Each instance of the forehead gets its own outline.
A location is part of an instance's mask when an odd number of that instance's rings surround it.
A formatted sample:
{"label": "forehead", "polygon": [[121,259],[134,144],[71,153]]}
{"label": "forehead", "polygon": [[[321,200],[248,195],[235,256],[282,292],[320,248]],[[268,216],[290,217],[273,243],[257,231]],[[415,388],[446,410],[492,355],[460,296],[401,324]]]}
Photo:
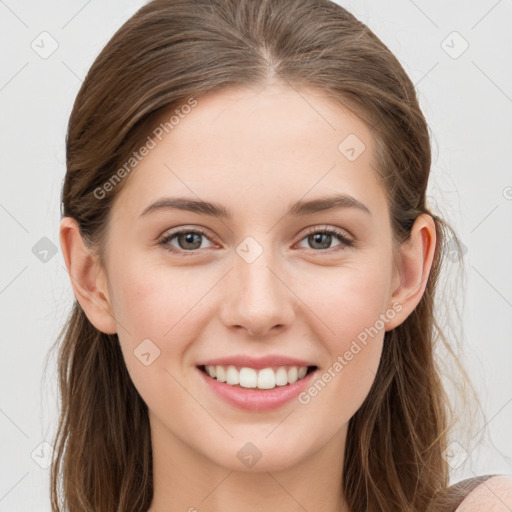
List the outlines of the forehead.
{"label": "forehead", "polygon": [[[377,175],[373,152],[374,142],[366,125],[354,114],[321,91],[310,89],[297,90],[289,86],[273,84],[258,88],[231,88],[195,98],[198,104],[173,116],[172,128],[161,137],[133,171],[120,196],[119,201],[141,212],[150,200],[170,194],[193,195],[203,199],[229,199],[234,208],[257,212],[286,200],[335,192],[350,194],[370,202],[383,201],[383,190]],[[171,110],[163,115],[155,124],[168,123],[175,112]]]}

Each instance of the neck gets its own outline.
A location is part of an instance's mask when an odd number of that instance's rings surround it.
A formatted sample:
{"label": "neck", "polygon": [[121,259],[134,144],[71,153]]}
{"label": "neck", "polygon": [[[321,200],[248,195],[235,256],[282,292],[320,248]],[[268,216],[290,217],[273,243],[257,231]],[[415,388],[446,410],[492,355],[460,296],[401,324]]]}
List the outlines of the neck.
{"label": "neck", "polygon": [[213,460],[202,455],[176,437],[153,418],[151,422],[153,453],[153,500],[149,512],[219,512],[229,510],[240,512],[253,512],[256,502],[260,510],[278,510],[282,512],[303,512],[310,509],[319,512],[349,512],[342,495],[343,457],[346,435],[346,426],[332,436],[326,444],[294,465],[283,469],[265,469],[264,460],[244,472],[216,464]]}

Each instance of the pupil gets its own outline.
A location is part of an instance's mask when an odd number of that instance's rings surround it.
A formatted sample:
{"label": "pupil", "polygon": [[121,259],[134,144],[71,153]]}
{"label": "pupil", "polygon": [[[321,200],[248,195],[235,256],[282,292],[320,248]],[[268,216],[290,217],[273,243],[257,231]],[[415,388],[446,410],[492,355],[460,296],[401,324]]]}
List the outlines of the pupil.
{"label": "pupil", "polygon": [[321,239],[322,241],[322,237],[326,237],[326,241],[324,241],[324,247],[320,247],[323,248],[328,248],[330,244],[332,235],[324,233],[317,233],[313,235],[312,234],[313,239],[313,243],[318,243],[322,244]]}
{"label": "pupil", "polygon": [[[182,235],[185,241],[185,245],[190,244],[194,244],[194,237],[196,237],[196,245],[199,240],[199,247],[200,245],[200,241],[199,237],[202,236],[196,233],[187,233],[184,235]],[[194,249],[198,247],[185,247],[189,249],[191,248]]]}

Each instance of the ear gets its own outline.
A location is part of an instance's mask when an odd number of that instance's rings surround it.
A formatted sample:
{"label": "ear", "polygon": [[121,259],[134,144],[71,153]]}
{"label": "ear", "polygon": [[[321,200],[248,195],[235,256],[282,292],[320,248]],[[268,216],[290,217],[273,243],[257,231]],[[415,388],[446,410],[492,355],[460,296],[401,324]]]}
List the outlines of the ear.
{"label": "ear", "polygon": [[398,267],[395,271],[394,287],[390,302],[401,305],[401,309],[394,318],[386,322],[386,331],[391,330],[402,323],[412,312],[420,301],[424,293],[434,258],[436,243],[436,228],[433,218],[427,214],[421,214],[416,219],[411,230],[410,237],[400,246]]}
{"label": "ear", "polygon": [[89,250],[83,242],[76,220],[70,217],[64,217],[60,224],[60,242],[65,262],[75,296],[91,323],[99,330],[107,334],[113,334],[117,332],[116,322],[113,315],[107,285],[107,281],[104,270],[100,264],[98,256]]}

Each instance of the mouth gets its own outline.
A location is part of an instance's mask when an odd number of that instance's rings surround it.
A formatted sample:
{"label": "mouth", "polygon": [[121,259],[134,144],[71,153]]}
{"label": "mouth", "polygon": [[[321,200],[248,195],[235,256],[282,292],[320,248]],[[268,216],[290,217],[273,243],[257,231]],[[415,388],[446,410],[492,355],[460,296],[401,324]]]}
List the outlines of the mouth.
{"label": "mouth", "polygon": [[243,367],[232,365],[200,365],[196,367],[214,381],[220,382],[236,388],[240,388],[264,390],[269,390],[279,387],[283,388],[291,385],[303,379],[318,368],[316,365],[306,366],[298,366],[290,365],[269,367],[259,369],[248,367]]}

